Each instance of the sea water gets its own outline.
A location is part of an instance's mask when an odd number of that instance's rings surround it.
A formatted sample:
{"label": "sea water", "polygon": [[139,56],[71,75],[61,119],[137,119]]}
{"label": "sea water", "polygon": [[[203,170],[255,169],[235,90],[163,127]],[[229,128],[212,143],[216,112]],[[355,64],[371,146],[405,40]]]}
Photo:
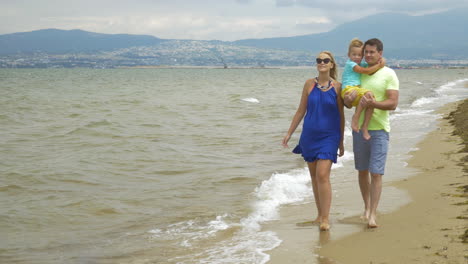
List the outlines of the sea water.
{"label": "sea water", "polygon": [[[308,172],[302,158],[280,145],[298,105],[304,81],[316,75],[315,68],[290,69],[0,69],[0,263],[266,263],[269,259],[268,251],[282,244],[282,237],[263,226],[281,219],[280,209],[298,203],[313,203]],[[425,134],[434,129],[438,115],[435,110],[444,104],[468,98],[468,69],[463,69],[396,70],[400,83],[400,99],[398,108],[391,115],[392,129],[387,182],[409,177],[404,168],[412,150]],[[333,168],[331,178],[334,183],[346,178],[352,169],[350,118],[353,110],[345,110],[347,119],[345,138],[346,153]],[[346,185],[333,183],[334,204],[332,218],[344,217],[344,205],[339,198]],[[290,142],[291,147],[297,143],[301,129],[300,125]]]}

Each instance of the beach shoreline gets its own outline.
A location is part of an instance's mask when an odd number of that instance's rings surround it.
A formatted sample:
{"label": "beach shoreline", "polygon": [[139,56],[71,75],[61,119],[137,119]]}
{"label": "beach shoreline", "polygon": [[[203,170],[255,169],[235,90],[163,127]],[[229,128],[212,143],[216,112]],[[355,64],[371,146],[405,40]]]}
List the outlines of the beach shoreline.
{"label": "beach shoreline", "polygon": [[408,166],[419,170],[417,174],[406,179],[392,183],[391,185],[409,192],[412,202],[391,213],[379,215],[378,220],[380,227],[372,230],[368,229],[325,244],[317,251],[321,258],[328,260],[322,263],[344,263],[349,264],[360,263],[466,263],[468,259],[468,252],[465,245],[462,241],[466,230],[467,206],[465,193],[467,174],[463,170],[462,158],[466,157],[466,153],[460,152],[464,145],[462,139],[457,135],[453,135],[454,128],[448,117],[464,101],[459,101],[445,106],[437,111],[444,117],[439,119],[438,127],[427,135],[417,146],[417,150],[413,152]]}
{"label": "beach shoreline", "polygon": [[355,264],[374,263],[466,263],[468,254],[462,241],[462,236],[465,232],[467,212],[466,193],[463,193],[467,175],[460,163],[467,153],[460,153],[462,140],[459,136],[453,135],[454,127],[448,117],[463,101],[446,104],[445,106],[436,111],[442,116],[438,120],[437,128],[427,134],[423,140],[416,145],[416,149],[410,153],[411,157],[408,161],[408,167],[402,180],[385,182],[378,217],[379,229],[368,229],[366,223],[356,213],[356,207],[361,207],[362,203],[357,184],[353,185],[352,190],[343,190],[342,197],[334,203],[348,203],[340,205],[340,209],[348,212],[341,212],[333,218],[330,232],[318,232],[318,225],[305,222],[315,213],[315,204],[311,202],[289,206],[281,208],[281,220],[266,224],[265,230],[274,230],[283,241],[280,246],[268,252],[270,256],[269,264],[284,263]]}

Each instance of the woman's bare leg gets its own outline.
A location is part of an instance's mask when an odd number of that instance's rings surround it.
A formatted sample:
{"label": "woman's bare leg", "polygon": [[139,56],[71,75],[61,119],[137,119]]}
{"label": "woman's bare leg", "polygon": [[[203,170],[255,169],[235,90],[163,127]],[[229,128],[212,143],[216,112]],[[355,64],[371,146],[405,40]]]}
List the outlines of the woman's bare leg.
{"label": "woman's bare leg", "polygon": [[312,188],[314,196],[315,203],[317,208],[317,216],[315,220],[313,222],[319,223],[321,220],[321,214],[319,197],[317,184],[316,169],[317,162],[316,161],[314,162],[309,162],[307,163],[308,165],[310,176],[311,176]]}
{"label": "woman's bare leg", "polygon": [[316,173],[317,179],[317,184],[319,197],[321,221],[320,226],[320,230],[325,231],[329,230],[330,227],[329,222],[329,211],[330,213],[332,195],[331,193],[330,174],[332,162],[331,160],[318,160],[317,163]]}

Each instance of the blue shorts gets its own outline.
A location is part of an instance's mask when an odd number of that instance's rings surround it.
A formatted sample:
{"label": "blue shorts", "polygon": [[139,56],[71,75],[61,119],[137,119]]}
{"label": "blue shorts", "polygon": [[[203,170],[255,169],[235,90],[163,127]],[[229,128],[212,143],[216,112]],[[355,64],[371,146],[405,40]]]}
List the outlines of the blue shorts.
{"label": "blue shorts", "polygon": [[369,130],[369,134],[371,135],[371,140],[366,140],[364,139],[361,132],[353,132],[353,147],[355,166],[355,170],[362,171],[369,170],[370,173],[384,175],[389,142],[389,133],[384,130]]}

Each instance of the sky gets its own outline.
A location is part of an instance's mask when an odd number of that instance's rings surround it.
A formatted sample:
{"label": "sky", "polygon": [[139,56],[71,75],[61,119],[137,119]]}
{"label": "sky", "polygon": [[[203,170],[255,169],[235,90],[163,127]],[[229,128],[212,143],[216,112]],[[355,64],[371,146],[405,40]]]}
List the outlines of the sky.
{"label": "sky", "polygon": [[394,12],[412,15],[424,15],[468,6],[468,0],[0,0],[0,34],[30,31],[49,28],[66,29],[80,29],[97,33],[151,35],[159,38],[170,39],[220,40],[227,41],[255,38],[285,37],[312,34],[329,31],[339,25],[371,15],[387,12]]}

